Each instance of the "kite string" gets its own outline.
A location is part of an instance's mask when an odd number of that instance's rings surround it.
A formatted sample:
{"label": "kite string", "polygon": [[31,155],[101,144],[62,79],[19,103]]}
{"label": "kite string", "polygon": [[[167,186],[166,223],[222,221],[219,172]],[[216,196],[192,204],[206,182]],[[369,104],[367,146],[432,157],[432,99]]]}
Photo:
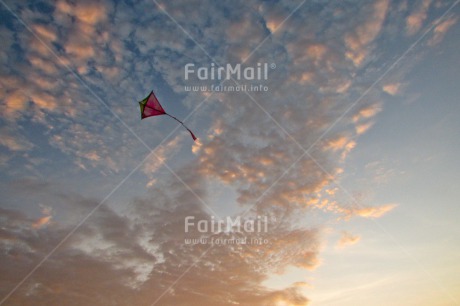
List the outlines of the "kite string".
{"label": "kite string", "polygon": [[191,130],[181,121],[175,117],[165,112],[166,115],[172,118],[178,122],[183,126],[191,133]]}
{"label": "kite string", "polygon": [[173,116],[165,112],[166,115],[174,119],[185,127],[187,128],[184,124],[184,123],[180,121],[180,120]]}

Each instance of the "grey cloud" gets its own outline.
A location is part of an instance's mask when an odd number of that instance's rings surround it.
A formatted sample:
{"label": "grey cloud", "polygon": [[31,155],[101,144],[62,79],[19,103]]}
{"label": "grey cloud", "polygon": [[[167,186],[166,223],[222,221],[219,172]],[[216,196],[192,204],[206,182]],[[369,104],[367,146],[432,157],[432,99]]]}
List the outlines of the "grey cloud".
{"label": "grey cloud", "polygon": [[[7,302],[11,304],[31,305],[36,303],[67,304],[90,303],[96,305],[104,305],[134,303],[148,306],[165,291],[167,287],[201,256],[207,245],[186,245],[183,240],[188,237],[199,237],[199,233],[191,231],[190,236],[184,232],[184,216],[192,215],[199,219],[209,220],[210,216],[203,211],[202,204],[197,201],[188,190],[180,187],[179,183],[167,180],[152,190],[148,197],[136,199],[130,205],[126,216],[122,216],[104,205],[24,283]],[[313,268],[318,264],[319,232],[314,229],[295,229],[286,218],[275,232],[271,232],[262,237],[270,241],[268,245],[226,246],[215,246],[184,276],[174,289],[161,300],[161,305],[227,305],[231,303],[269,305],[277,301],[305,304],[309,301],[295,287],[282,290],[272,290],[259,285],[270,274],[281,270],[292,264],[300,267]],[[5,295],[72,227],[58,222],[37,230],[31,226],[33,219],[15,211],[2,210],[2,264],[2,294]],[[87,210],[97,205],[97,201],[86,199],[63,192],[64,204],[72,211]],[[190,168],[180,175],[201,196],[205,196],[203,181],[197,180]],[[229,238],[225,233],[213,237]],[[51,184],[43,190],[54,190]]]}

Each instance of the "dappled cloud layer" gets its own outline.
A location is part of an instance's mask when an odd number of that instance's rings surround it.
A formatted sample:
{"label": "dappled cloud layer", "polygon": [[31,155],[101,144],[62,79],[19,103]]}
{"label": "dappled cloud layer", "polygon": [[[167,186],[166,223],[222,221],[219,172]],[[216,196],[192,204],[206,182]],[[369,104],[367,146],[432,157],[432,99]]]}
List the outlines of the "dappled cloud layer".
{"label": "dappled cloud layer", "polygon": [[[360,137],[370,129],[385,106],[382,97],[402,94],[405,75],[415,58],[400,66],[397,74],[389,73],[383,82],[373,84],[403,52],[381,46],[403,38],[406,48],[447,9],[447,4],[433,4],[429,1],[395,4],[388,0],[317,3],[285,1],[270,5],[263,1],[149,1],[128,5],[128,1],[59,1],[46,3],[9,1],[2,7],[0,63],[1,137],[0,163],[8,175],[10,191],[20,196],[24,203],[33,203],[36,214],[2,205],[0,219],[0,299],[7,296],[6,305],[266,305],[307,305],[309,300],[298,282],[279,290],[263,286],[264,280],[291,267],[312,270],[321,264],[321,250],[325,243],[325,227],[302,224],[301,219],[313,210],[325,212],[333,222],[352,222],[356,218],[380,218],[395,208],[397,203],[368,203],[339,197],[337,185],[349,154],[359,143]],[[258,215],[268,216],[270,221],[268,233],[250,233],[246,238],[264,238],[269,242],[262,245],[234,245],[184,244],[186,238],[237,238],[239,233],[184,233],[184,217],[211,220],[218,204],[212,184],[233,193],[235,207],[245,210],[244,220]],[[213,62],[217,65],[244,63],[247,67],[259,63],[276,64],[269,70],[269,78],[259,82],[269,88],[268,92],[184,92],[184,86],[215,84],[195,78],[184,80],[184,66],[188,63],[208,67]],[[153,88],[167,109],[186,110],[182,117],[200,106],[186,122],[200,139],[193,144],[183,129],[167,136],[177,126],[165,121],[150,120],[150,125],[140,125],[137,102]],[[112,189],[135,168],[136,192],[124,194],[122,209],[108,200],[98,206],[109,192],[92,195],[75,191],[73,177],[80,177],[82,186],[97,185],[101,176]],[[420,44],[434,48],[458,19],[447,15]],[[344,248],[359,243],[361,235],[343,231],[337,246]],[[227,80],[224,85],[255,84],[259,81]],[[99,208],[75,231],[71,230],[95,207]],[[15,288],[43,258],[47,258],[25,281]]]}

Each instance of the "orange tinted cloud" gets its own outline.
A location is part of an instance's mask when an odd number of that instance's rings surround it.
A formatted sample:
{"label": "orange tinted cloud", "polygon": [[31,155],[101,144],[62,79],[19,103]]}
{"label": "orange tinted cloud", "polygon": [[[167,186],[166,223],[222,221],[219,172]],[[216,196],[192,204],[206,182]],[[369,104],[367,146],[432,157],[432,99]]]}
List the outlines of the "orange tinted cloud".
{"label": "orange tinted cloud", "polygon": [[37,33],[40,37],[48,42],[53,41],[54,41],[57,39],[57,35],[55,30],[53,28],[42,25],[37,24],[32,27],[33,31]]}
{"label": "orange tinted cloud", "polygon": [[56,3],[57,12],[61,13],[71,15],[76,17],[79,21],[92,25],[105,20],[107,15],[106,8],[100,1],[88,2],[84,1],[80,1],[73,5],[64,0],[62,0]]}
{"label": "orange tinted cloud", "polygon": [[351,245],[356,244],[362,238],[358,235],[354,235],[346,231],[343,231],[339,240],[337,243],[337,246],[341,248]]}
{"label": "orange tinted cloud", "polygon": [[457,23],[458,19],[458,17],[450,17],[439,24],[434,28],[432,37],[431,38],[428,43],[430,44],[428,45],[433,45],[437,44],[442,41],[445,35],[451,27]]}
{"label": "orange tinted cloud", "polygon": [[370,218],[373,219],[381,217],[392,210],[398,205],[394,204],[389,203],[391,204],[385,204],[380,206],[368,207],[357,207],[349,209],[347,207],[345,210],[347,217],[358,216],[366,218]]}
{"label": "orange tinted cloud", "polygon": [[367,56],[369,52],[368,47],[375,39],[380,32],[382,28],[384,20],[385,20],[389,4],[389,0],[379,0],[374,3],[373,12],[369,16],[366,21],[357,27],[354,32],[348,34],[345,38],[345,42],[348,49],[345,56],[351,60],[355,66],[360,66]]}
{"label": "orange tinted cloud", "polygon": [[372,122],[368,122],[366,123],[365,123],[357,125],[355,129],[357,134],[360,135],[365,133],[370,128],[371,128],[374,123]]}
{"label": "orange tinted cloud", "polygon": [[20,90],[15,90],[6,95],[4,99],[5,103],[5,107],[4,110],[7,114],[6,118],[12,118],[9,116],[13,116],[12,119],[15,118],[15,114],[20,111],[24,109],[29,99],[25,92],[24,92]]}
{"label": "orange tinted cloud", "polygon": [[26,139],[22,136],[19,136],[11,134],[6,128],[1,128],[0,131],[1,135],[0,140],[0,145],[1,145],[7,148],[11,151],[25,151],[29,150],[34,147],[32,143],[31,143]]}
{"label": "orange tinted cloud", "polygon": [[407,17],[406,22],[406,31],[408,35],[412,35],[418,32],[421,28],[427,16],[427,12],[430,6],[431,2],[431,0],[424,0],[414,12]]}
{"label": "orange tinted cloud", "polygon": [[392,84],[387,84],[382,87],[383,91],[391,95],[395,95],[399,92],[401,84],[397,83],[390,83]]}
{"label": "orange tinted cloud", "polygon": [[40,228],[46,225],[51,221],[52,217],[50,214],[49,216],[45,216],[41,218],[40,218],[34,223],[33,223],[32,227],[36,229]]}
{"label": "orange tinted cloud", "polygon": [[358,111],[358,113],[353,116],[353,121],[356,122],[357,122],[362,119],[368,119],[373,117],[381,111],[382,109],[379,103],[375,103],[370,105],[369,105],[362,108]]}

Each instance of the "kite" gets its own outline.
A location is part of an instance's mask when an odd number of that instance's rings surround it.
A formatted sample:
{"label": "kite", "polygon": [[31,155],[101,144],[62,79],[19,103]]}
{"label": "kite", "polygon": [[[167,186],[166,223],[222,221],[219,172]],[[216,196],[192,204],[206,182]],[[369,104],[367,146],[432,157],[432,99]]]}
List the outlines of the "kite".
{"label": "kite", "polygon": [[194,141],[197,139],[191,130],[182,122],[175,117],[165,112],[165,111],[156,97],[153,91],[151,91],[151,92],[146,98],[139,102],[141,114],[141,120],[149,117],[162,115],[166,115],[172,118],[181,124],[184,128],[188,130],[192,137]]}

